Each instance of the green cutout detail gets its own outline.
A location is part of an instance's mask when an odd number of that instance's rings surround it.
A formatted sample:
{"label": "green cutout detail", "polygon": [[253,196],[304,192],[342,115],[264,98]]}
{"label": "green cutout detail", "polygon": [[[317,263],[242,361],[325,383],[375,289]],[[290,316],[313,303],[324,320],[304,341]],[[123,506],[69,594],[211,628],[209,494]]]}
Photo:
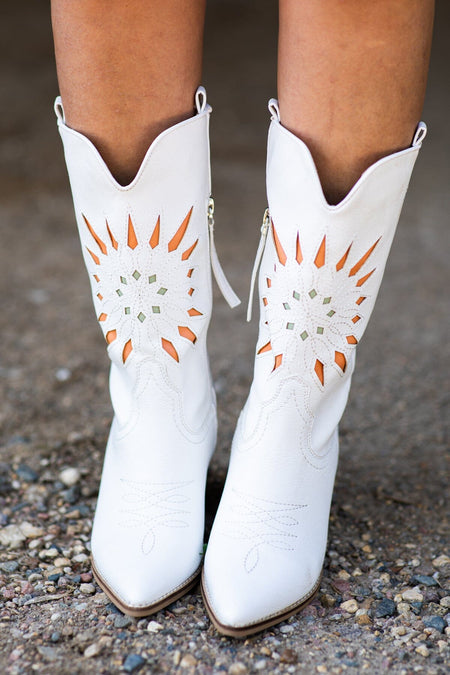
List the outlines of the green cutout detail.
{"label": "green cutout detail", "polygon": [[154,274],[149,277],[149,282],[150,284],[156,282],[156,274]]}
{"label": "green cutout detail", "polygon": [[327,314],[327,316],[332,317],[335,313],[335,311],[334,310],[330,310]]}
{"label": "green cutout detail", "polygon": [[152,312],[155,313],[159,314],[160,312],[160,307],[158,306],[152,306]]}
{"label": "green cutout detail", "polygon": [[127,284],[127,281],[125,277],[121,276],[120,279],[121,283],[123,284]]}
{"label": "green cutout detail", "polygon": [[123,292],[119,289],[117,289],[116,292],[119,297],[123,296]]}
{"label": "green cutout detail", "polygon": [[288,322],[286,325],[286,329],[290,330],[294,330],[293,329],[295,325],[294,323]]}
{"label": "green cutout detail", "polygon": [[126,315],[130,315],[131,309],[130,311],[130,307],[125,307],[125,311],[124,309]]}
{"label": "green cutout detail", "polygon": [[303,341],[307,339],[308,335],[307,331],[306,330],[302,332],[300,336]]}
{"label": "green cutout detail", "polygon": [[282,304],[284,305],[283,306],[285,310],[289,310],[291,309],[289,304],[286,302]]}
{"label": "green cutout detail", "polygon": [[324,328],[322,327],[317,327],[317,333],[319,334],[323,334],[324,332]]}
{"label": "green cutout detail", "polygon": [[331,301],[331,297],[326,297],[325,299],[324,297],[323,304],[329,304]]}
{"label": "green cutout detail", "polygon": [[135,270],[132,275],[137,281],[140,278],[141,274],[136,270]]}
{"label": "green cutout detail", "polygon": [[293,294],[294,299],[296,299],[298,301],[300,298],[300,294],[296,291],[294,291]]}
{"label": "green cutout detail", "polygon": [[141,312],[140,312],[137,317],[142,324],[144,322],[146,318],[145,314],[144,314]]}
{"label": "green cutout detail", "polygon": [[312,289],[309,293],[309,295],[311,298],[312,299],[317,296],[317,293],[315,289]]}
{"label": "green cutout detail", "polygon": [[156,292],[161,295],[165,295],[165,294],[167,291],[167,289],[162,287]]}

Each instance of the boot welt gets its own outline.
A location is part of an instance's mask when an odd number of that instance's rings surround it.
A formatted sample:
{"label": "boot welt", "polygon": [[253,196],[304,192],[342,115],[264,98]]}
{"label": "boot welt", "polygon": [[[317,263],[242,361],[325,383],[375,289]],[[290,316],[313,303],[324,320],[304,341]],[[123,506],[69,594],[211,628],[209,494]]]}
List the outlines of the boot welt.
{"label": "boot welt", "polygon": [[300,611],[310,603],[316,595],[320,587],[322,577],[321,575],[308,596],[289,606],[280,612],[264,619],[259,622],[250,624],[246,626],[236,627],[224,625],[216,618],[213,611],[210,606],[204,584],[202,572],[201,589],[202,596],[208,614],[211,621],[219,633],[228,637],[241,638],[245,638],[262,631],[287,619]]}
{"label": "boot welt", "polygon": [[113,603],[126,615],[134,617],[144,617],[156,613],[180,598],[190,590],[197,584],[201,569],[201,565],[192,576],[187,579],[185,583],[178,587],[170,594],[160,599],[154,603],[144,606],[131,606],[124,603],[109,587],[96,568],[93,558],[91,556],[91,565],[94,577],[97,583]]}

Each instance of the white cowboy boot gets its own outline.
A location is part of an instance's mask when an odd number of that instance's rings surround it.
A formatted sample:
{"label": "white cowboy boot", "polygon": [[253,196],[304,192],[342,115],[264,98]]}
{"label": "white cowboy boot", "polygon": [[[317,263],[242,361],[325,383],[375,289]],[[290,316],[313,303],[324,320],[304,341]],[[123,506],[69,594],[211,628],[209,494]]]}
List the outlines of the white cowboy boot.
{"label": "white cowboy boot", "polygon": [[233,307],[239,302],[223,276],[214,248],[209,159],[209,118],[211,110],[202,87],[196,93],[197,115],[166,130],[151,145],[134,180],[126,188],[115,181],[93,144],[84,136],[66,126],[60,98],[54,104],[65,153],[84,258],[90,279],[96,314],[107,343],[111,364],[110,389],[115,414],[107,447],[92,536],[92,563],[97,581],[117,606],[128,615],[141,616],[157,611],[185,593],[195,583],[202,560],[206,470],[216,442],[216,406],[206,348],[206,335],[212,308],[210,260],[223,293]]}
{"label": "white cowboy boot", "polygon": [[374,305],[413,166],[427,128],[420,123],[412,147],[383,158],[368,169],[341,203],[332,207],[325,201],[313,159],[305,144],[281,125],[277,103],[272,100],[269,105],[272,115],[268,145],[267,186],[270,215],[266,211],[252,284],[261,261],[259,284],[261,317],[252,387],[236,429],[226,483],[206,553],[201,589],[211,618],[220,633],[237,637],[252,634],[290,616],[311,600],[319,587],[327,537],[328,519],[338,455],[338,425],[347,401],[355,359],[355,346],[359,343]]}

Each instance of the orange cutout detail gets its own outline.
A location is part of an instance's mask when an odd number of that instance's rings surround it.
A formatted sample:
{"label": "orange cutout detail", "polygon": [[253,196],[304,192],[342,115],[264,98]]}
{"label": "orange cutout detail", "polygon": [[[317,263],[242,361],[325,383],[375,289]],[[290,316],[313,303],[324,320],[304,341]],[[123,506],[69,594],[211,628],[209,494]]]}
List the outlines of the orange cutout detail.
{"label": "orange cutout detail", "polygon": [[300,243],[299,234],[298,232],[297,234],[296,247],[296,260],[298,264],[302,264],[301,263],[303,260],[303,256]]}
{"label": "orange cutout detail", "polygon": [[199,311],[194,308],[190,308],[188,311],[188,313],[191,317],[194,316],[202,316],[203,314]]}
{"label": "orange cutout detail", "polygon": [[182,240],[184,236],[189,223],[193,208],[192,206],[185,218],[175,234],[168,244],[168,251],[171,252],[177,249]]}
{"label": "orange cutout detail", "polygon": [[117,339],[117,332],[115,329],[107,332],[105,338],[107,343],[110,344]]}
{"label": "orange cutout detail", "polygon": [[325,258],[326,240],[326,236],[324,236],[316,256],[314,263],[317,268],[321,268],[325,263]]}
{"label": "orange cutout detail", "polygon": [[267,287],[270,288],[272,284],[272,282],[270,278],[266,278]]}
{"label": "orange cutout detail", "polygon": [[128,217],[128,238],[127,242],[129,247],[134,250],[137,247],[138,243],[134,227],[131,218],[130,214]]}
{"label": "orange cutout detail", "polygon": [[98,275],[95,274],[93,275],[95,280],[98,282],[100,282],[100,280],[98,276]]}
{"label": "orange cutout detail", "polygon": [[83,218],[91,234],[98,245],[101,251],[104,255],[107,255],[107,249],[105,244],[104,243],[98,236],[92,227],[87,219],[83,213]]}
{"label": "orange cutout detail", "polygon": [[107,318],[107,314],[103,313],[102,312],[98,318],[98,321],[101,322],[105,321]]}
{"label": "orange cutout detail", "polygon": [[110,229],[108,222],[106,221],[107,230],[111,241],[111,243],[114,249],[117,250],[118,248],[118,243],[115,239]]}
{"label": "orange cutout detail", "polygon": [[362,318],[358,315],[357,315],[353,317],[352,320],[353,323],[356,323]]}
{"label": "orange cutout detail", "polygon": [[361,305],[362,303],[366,298],[366,296],[361,296],[361,298],[360,296],[356,302],[357,305]]}
{"label": "orange cutout detail", "polygon": [[153,249],[159,244],[160,230],[160,217],[159,215],[154,229],[150,239],[149,243],[152,249]]}
{"label": "orange cutout detail", "polygon": [[262,298],[264,306],[267,306],[268,302],[267,298],[265,297],[263,297],[263,300]]}
{"label": "orange cutout detail", "polygon": [[179,362],[179,359],[178,354],[175,348],[171,342],[161,337],[162,347],[172,358],[178,362]]}
{"label": "orange cutout detail", "polygon": [[337,264],[336,266],[336,270],[339,271],[343,268],[345,264],[351,249],[352,245],[351,243],[344,255]]}
{"label": "orange cutout detail", "polygon": [[269,351],[272,349],[271,343],[269,340],[269,342],[259,349],[257,353],[258,355]]}
{"label": "orange cutout detail", "polygon": [[349,276],[354,276],[361,268],[370,256],[375,248],[379,242],[381,238],[381,236],[372,246],[355,265],[351,269],[349,273]]}
{"label": "orange cutout detail", "polygon": [[280,262],[284,267],[285,263],[286,265],[287,257],[283,248],[276,232],[275,227],[273,221],[271,221],[272,223],[272,232],[275,246],[278,258]]}
{"label": "orange cutout detail", "polygon": [[315,363],[315,365],[314,369],[317,376],[323,387],[324,383],[324,364],[317,359]]}
{"label": "orange cutout detail", "polygon": [[98,292],[97,297],[100,299],[98,300],[103,300],[103,296],[99,293]]}
{"label": "orange cutout detail", "polygon": [[373,273],[375,271],[375,267],[373,270],[360,279],[358,281],[356,284],[357,287],[361,287],[369,278]]}
{"label": "orange cutout detail", "polygon": [[347,363],[345,355],[341,352],[335,351],[335,362],[342,371],[343,372],[345,372]]}
{"label": "orange cutout detail", "polygon": [[194,291],[194,288],[190,288],[188,292],[188,293],[191,297]]}
{"label": "orange cutout detail", "polygon": [[190,279],[191,278],[194,270],[194,268],[192,268],[188,271],[187,275]]}
{"label": "orange cutout detail", "polygon": [[282,361],[283,355],[281,354],[279,354],[275,356],[275,360],[274,367],[272,372],[282,365]]}
{"label": "orange cutout detail", "polygon": [[178,331],[181,337],[183,337],[189,340],[193,343],[195,343],[197,339],[197,336],[188,327],[178,326]]}
{"label": "orange cutout detail", "polygon": [[98,257],[98,256],[95,255],[90,249],[86,247],[88,251],[95,263],[95,264],[100,265],[100,261]]}
{"label": "orange cutout detail", "polygon": [[198,241],[198,239],[197,239],[192,246],[185,251],[184,252],[182,255],[181,259],[184,261],[188,259],[197,245]]}
{"label": "orange cutout detail", "polygon": [[131,353],[133,348],[131,339],[126,342],[126,343],[123,349],[122,357],[123,363],[125,363]]}
{"label": "orange cutout detail", "polygon": [[346,337],[348,344],[352,344],[355,345],[359,342],[358,341],[355,336],[351,335],[350,335]]}

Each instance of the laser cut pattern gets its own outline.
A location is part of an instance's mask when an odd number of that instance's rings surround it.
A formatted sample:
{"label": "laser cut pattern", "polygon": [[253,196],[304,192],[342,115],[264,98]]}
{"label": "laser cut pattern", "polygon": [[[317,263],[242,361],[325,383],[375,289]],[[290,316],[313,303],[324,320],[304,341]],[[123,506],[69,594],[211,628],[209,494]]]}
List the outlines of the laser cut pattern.
{"label": "laser cut pattern", "polygon": [[360,256],[353,255],[353,242],[347,245],[338,260],[332,260],[328,255],[326,235],[319,239],[314,255],[305,260],[301,239],[301,230],[297,233],[294,251],[287,250],[271,220],[271,227],[276,258],[273,270],[262,281],[262,310],[271,338],[258,349],[257,354],[273,360],[273,373],[284,365],[304,363],[307,371],[319,387],[324,388],[331,371],[343,375],[346,371],[351,352],[357,344],[364,329],[363,312],[364,304],[370,292],[369,280],[377,268],[371,264],[371,257],[380,241],[381,236]]}
{"label": "laser cut pattern", "polygon": [[164,243],[162,224],[159,216],[147,241],[139,241],[131,215],[128,215],[124,240],[113,233],[113,224],[106,222],[106,236],[102,239],[88,217],[81,214],[92,241],[85,246],[89,254],[87,267],[92,268],[95,289],[94,298],[98,319],[108,345],[120,344],[121,363],[125,364],[135,349],[140,347],[147,353],[156,351],[179,364],[180,355],[187,344],[196,345],[198,334],[198,323],[204,315],[202,311],[195,307],[195,267],[193,261],[198,239],[183,242],[187,234],[193,210],[192,206],[176,231],[167,232],[168,243]]}

